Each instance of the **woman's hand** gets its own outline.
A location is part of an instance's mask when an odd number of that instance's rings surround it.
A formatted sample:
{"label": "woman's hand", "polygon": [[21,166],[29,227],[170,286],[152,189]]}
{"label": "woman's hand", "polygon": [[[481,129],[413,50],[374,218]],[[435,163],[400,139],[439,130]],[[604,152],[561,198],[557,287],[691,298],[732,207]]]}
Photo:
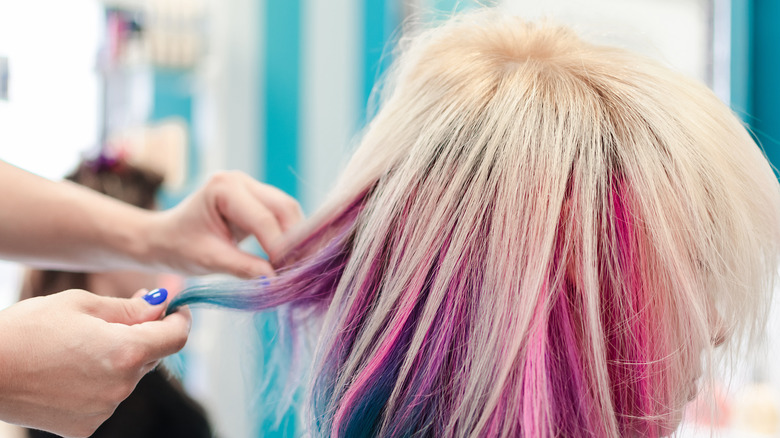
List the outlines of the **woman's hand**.
{"label": "woman's hand", "polygon": [[242,277],[273,274],[270,262],[240,250],[236,244],[249,235],[254,235],[273,262],[285,244],[282,234],[302,219],[301,209],[295,200],[276,188],[263,184],[240,172],[228,172],[217,174],[204,186],[171,210],[160,212],[152,212],[128,205],[85,188],[65,182],[54,183],[0,161],[0,186],[9,187],[0,198],[0,258],[24,262],[37,267],[84,271],[107,270],[167,270],[185,274],[228,273]]}
{"label": "woman's hand", "polygon": [[78,289],[52,295],[25,300],[0,312],[0,418],[6,421],[67,436],[81,437],[88,436],[113,413],[118,404],[130,394],[142,376],[156,366],[160,359],[181,349],[185,344],[190,326],[190,313],[181,310],[162,319],[166,305],[152,305],[140,298],[125,299],[101,297]]}
{"label": "woman's hand", "polygon": [[151,260],[168,268],[184,274],[228,273],[239,277],[250,278],[262,275],[273,275],[273,269],[270,262],[238,249],[238,243],[250,235],[254,236],[268,255],[271,261],[278,257],[285,244],[283,234],[300,221],[303,216],[298,203],[279,189],[263,184],[240,172],[227,172],[218,174],[199,190],[173,209],[155,214],[150,230]]}

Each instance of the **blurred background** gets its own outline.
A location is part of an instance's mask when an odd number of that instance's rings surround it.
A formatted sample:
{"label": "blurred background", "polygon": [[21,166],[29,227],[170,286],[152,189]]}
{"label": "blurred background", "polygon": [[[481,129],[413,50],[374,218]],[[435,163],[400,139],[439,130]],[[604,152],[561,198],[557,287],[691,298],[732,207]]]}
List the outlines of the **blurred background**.
{"label": "blurred background", "polygon": [[[501,1],[449,0],[0,0],[0,158],[44,177],[59,180],[84,158],[103,152],[166,175],[158,203],[163,209],[175,204],[216,171],[237,168],[298,198],[308,214],[312,212],[327,192],[371,112],[370,95],[375,83],[392,59],[392,43],[403,21],[426,22],[487,3],[530,19],[548,16],[575,27],[588,40],[622,46],[648,55],[709,85],[748,125],[775,165],[780,164],[780,25],[780,2],[773,0],[507,0]],[[180,358],[186,365],[183,380],[190,394],[204,405],[219,437],[247,437],[255,434],[245,398],[255,372],[241,364],[252,351],[246,318],[228,312],[197,311],[191,340]],[[780,436],[780,374],[775,371],[780,329],[776,311],[764,346],[769,358],[738,363],[738,377],[715,389],[721,414],[716,421],[720,436]],[[22,268],[9,262],[0,264],[0,309],[17,301]],[[688,415],[683,436],[709,435],[707,414]]]}

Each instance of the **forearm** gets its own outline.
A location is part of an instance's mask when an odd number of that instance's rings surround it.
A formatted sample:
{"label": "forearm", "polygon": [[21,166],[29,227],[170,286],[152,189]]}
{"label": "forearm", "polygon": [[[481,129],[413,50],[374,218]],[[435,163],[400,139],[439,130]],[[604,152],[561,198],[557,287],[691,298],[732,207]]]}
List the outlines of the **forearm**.
{"label": "forearm", "polygon": [[4,187],[0,196],[0,257],[34,264],[40,266],[76,269],[98,269],[135,268],[150,263],[145,258],[150,252],[150,241],[146,232],[153,217],[152,213],[120,202],[77,185],[66,182],[56,183],[39,177],[0,161],[0,187]]}
{"label": "forearm", "polygon": [[255,236],[268,255],[275,258],[284,246],[284,233],[301,220],[302,214],[296,201],[276,188],[262,184],[243,174],[234,172],[215,175],[208,183],[174,208],[164,212],[152,212],[128,205],[70,183],[55,183],[33,175],[0,161],[0,257],[26,262],[39,266],[85,270],[106,269],[116,270],[141,268],[170,271],[192,275],[224,272],[247,278],[274,273],[268,261],[240,250],[236,244],[250,234]]}

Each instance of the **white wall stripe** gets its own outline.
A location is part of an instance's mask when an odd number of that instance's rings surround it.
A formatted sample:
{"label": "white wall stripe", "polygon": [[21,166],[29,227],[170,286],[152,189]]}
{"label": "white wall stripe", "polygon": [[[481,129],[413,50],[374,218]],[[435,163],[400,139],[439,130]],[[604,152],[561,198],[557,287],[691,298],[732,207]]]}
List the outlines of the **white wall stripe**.
{"label": "white wall stripe", "polygon": [[339,172],[350,150],[350,145],[359,123],[360,94],[362,90],[362,82],[360,78],[360,54],[362,2],[357,0],[303,0],[302,7],[301,121],[299,127],[299,158],[302,170],[299,183],[299,198],[308,214],[320,204]]}

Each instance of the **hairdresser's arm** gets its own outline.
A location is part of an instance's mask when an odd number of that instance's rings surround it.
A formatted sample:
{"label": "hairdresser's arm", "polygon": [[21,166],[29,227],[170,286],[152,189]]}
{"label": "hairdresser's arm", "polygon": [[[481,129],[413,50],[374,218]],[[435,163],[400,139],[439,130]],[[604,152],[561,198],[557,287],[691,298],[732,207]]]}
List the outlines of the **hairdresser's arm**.
{"label": "hairdresser's arm", "polygon": [[189,313],[179,311],[159,320],[165,309],[164,305],[153,306],[140,298],[125,299],[102,297],[83,291],[72,290],[48,296],[29,299],[16,304],[0,312],[0,420],[68,436],[87,437],[113,413],[118,404],[130,394],[141,377],[155,366],[160,359],[181,349],[186,341],[190,323]]}
{"label": "hairdresser's arm", "polygon": [[236,243],[249,235],[254,235],[273,260],[282,245],[282,233],[301,219],[300,209],[294,200],[275,188],[260,183],[243,174],[235,172],[219,174],[193,195],[174,208],[164,212],[151,212],[130,206],[67,182],[58,183],[41,178],[0,161],[0,257],[42,266],[76,269],[164,269],[186,274],[223,272],[245,277],[271,274],[273,270],[267,261],[239,250]]}

